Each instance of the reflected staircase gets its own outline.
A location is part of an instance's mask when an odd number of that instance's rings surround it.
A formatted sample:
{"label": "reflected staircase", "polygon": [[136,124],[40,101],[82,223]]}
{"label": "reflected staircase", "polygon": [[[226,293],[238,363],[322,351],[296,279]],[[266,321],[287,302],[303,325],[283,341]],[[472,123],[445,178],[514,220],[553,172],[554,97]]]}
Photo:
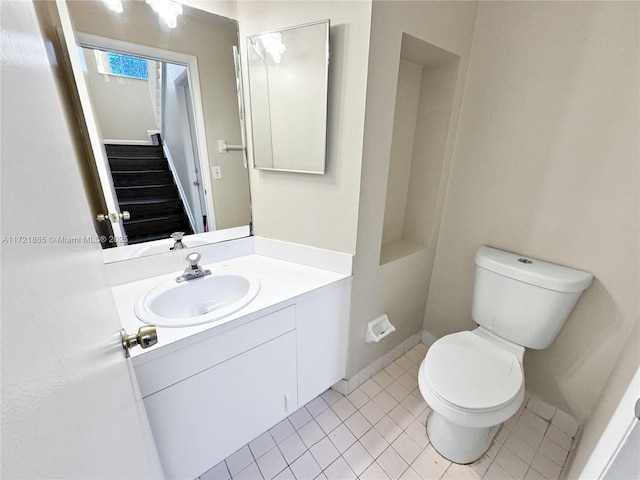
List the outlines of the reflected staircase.
{"label": "reflected staircase", "polygon": [[189,235],[193,232],[173,175],[161,145],[135,145],[105,144],[106,151],[111,171],[117,199],[121,211],[129,211],[130,219],[122,222],[130,245],[148,241],[169,238],[170,234],[177,231],[182,231]]}

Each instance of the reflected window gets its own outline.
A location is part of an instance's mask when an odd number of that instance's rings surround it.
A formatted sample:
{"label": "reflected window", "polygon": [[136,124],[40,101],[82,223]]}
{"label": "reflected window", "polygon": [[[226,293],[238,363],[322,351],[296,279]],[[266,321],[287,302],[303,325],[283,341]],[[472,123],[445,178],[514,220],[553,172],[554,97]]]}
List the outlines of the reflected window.
{"label": "reflected window", "polygon": [[148,67],[147,60],[143,58],[117,53],[100,51],[96,50],[95,53],[98,70],[101,74],[113,75],[144,80],[148,80]]}

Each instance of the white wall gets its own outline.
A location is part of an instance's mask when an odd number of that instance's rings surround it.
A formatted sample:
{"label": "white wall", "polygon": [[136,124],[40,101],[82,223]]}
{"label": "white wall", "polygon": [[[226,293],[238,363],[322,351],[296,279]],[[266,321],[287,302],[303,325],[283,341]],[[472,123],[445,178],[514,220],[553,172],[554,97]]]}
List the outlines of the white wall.
{"label": "white wall", "polygon": [[367,53],[369,44],[371,2],[296,1],[266,2],[243,1],[238,3],[238,15],[243,56],[245,87],[249,84],[246,80],[246,36],[327,19],[331,21],[327,159],[326,175],[317,175],[251,170],[252,207],[255,233],[266,237],[350,253],[355,253],[359,187],[362,159],[362,144],[364,120],[365,87],[367,83]]}
{"label": "white wall", "polygon": [[639,131],[639,2],[480,2],[460,124],[423,328],[438,336],[474,327],[470,316],[474,269],[473,258],[478,246],[488,245],[593,272],[594,284],[586,291],[552,347],[543,351],[528,351],[524,357],[527,388],[545,400],[583,420],[593,408],[629,334],[638,321],[639,259]]}
{"label": "white wall", "polygon": [[[432,227],[437,229],[452,152],[469,56],[477,6],[475,2],[392,2],[376,1],[373,5],[366,112],[357,248],[355,257],[348,376],[353,375],[413,334],[421,330],[435,246],[429,243],[411,255],[380,265],[385,199],[388,180],[399,65],[403,32],[460,57],[459,69],[455,89],[450,123],[445,124],[444,148],[428,170],[428,174],[436,176],[435,182],[430,185],[433,202],[423,208],[424,215],[433,215]],[[366,323],[386,311],[397,330],[379,343],[364,344]],[[437,141],[425,127],[429,122],[418,119],[415,138],[425,137],[432,141]]]}

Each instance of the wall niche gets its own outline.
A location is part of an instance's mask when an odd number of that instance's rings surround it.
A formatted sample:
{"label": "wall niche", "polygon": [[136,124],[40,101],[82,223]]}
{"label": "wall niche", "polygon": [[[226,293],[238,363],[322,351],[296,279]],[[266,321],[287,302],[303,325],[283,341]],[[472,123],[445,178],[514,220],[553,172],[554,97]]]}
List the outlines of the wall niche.
{"label": "wall niche", "polygon": [[456,55],[403,32],[399,65],[392,139],[386,195],[380,263],[385,264],[432,246],[437,239],[436,205],[441,182],[442,170],[447,140],[450,130],[451,116],[460,60]]}

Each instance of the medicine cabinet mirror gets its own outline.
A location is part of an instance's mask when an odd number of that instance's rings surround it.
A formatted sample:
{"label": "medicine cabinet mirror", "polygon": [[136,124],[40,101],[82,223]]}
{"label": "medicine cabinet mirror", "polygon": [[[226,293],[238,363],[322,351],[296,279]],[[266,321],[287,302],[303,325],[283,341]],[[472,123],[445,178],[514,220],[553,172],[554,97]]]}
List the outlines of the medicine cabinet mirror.
{"label": "medicine cabinet mirror", "polygon": [[[186,233],[183,243],[190,247],[249,235],[251,221],[248,172],[245,152],[238,56],[238,25],[236,21],[183,5],[169,18],[153,10],[149,2],[126,0],[120,2],[86,1],[57,2],[61,25],[61,38],[66,46],[87,134],[87,165],[81,167],[98,237],[108,239],[102,243],[106,262],[171,251],[174,241],[169,236],[178,230]],[[109,9],[115,2],[121,11]]]}
{"label": "medicine cabinet mirror", "polygon": [[329,20],[322,21],[247,37],[247,54],[253,154],[255,169],[275,170],[321,174],[325,173],[329,46]]}

